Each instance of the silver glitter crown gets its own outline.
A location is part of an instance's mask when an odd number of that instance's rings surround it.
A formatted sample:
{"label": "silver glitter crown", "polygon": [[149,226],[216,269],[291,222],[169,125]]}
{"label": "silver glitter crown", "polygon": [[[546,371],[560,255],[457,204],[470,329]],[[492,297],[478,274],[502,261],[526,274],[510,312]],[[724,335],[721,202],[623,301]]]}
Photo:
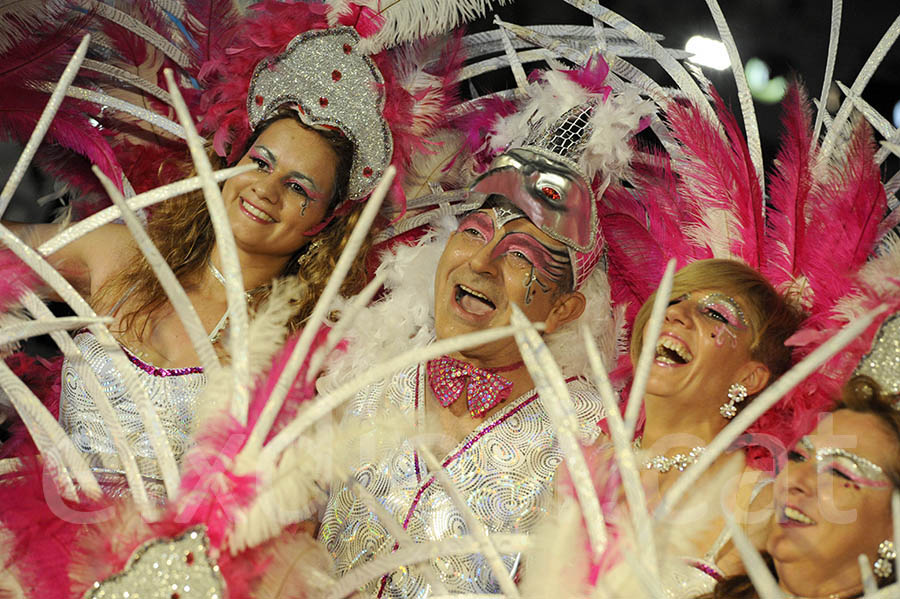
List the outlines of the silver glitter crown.
{"label": "silver glitter crown", "polygon": [[900,394],[900,311],[884,321],[875,337],[871,350],[862,358],[853,375],[865,375],[877,382],[883,393],[892,394]]}
{"label": "silver glitter crown", "polygon": [[157,538],[143,544],[134,551],[122,571],[102,581],[97,581],[83,594],[83,599],[126,599],[131,598],[154,599],[169,599],[176,596],[182,599],[225,599],[225,583],[219,568],[209,554],[209,540],[203,527],[196,527],[175,538]]}
{"label": "silver glitter crown", "polygon": [[295,37],[281,55],[263,60],[256,66],[251,79],[247,101],[248,117],[253,129],[285,104],[297,106],[303,121],[313,127],[337,128],[353,143],[354,153],[349,180],[349,199],[358,200],[369,194],[390,163],[393,150],[393,141],[390,129],[382,114],[385,105],[383,75],[370,57],[357,49],[361,38],[351,27],[335,27],[330,29],[309,31]]}

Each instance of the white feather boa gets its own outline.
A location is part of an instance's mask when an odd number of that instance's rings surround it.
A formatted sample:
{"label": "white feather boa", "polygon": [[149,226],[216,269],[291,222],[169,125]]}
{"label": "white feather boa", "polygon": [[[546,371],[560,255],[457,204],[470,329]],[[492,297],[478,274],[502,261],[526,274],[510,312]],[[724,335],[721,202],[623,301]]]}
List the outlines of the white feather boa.
{"label": "white feather boa", "polygon": [[[438,262],[448,239],[459,223],[453,216],[445,216],[419,244],[413,247],[401,246],[386,254],[378,270],[387,274],[385,283],[386,297],[362,310],[356,317],[346,336],[347,349],[343,354],[330,359],[326,375],[319,380],[319,390],[326,391],[381,362],[412,348],[426,346],[434,336],[434,281]],[[586,308],[581,318],[544,337],[565,376],[590,376],[590,369],[579,329],[582,322],[586,323],[607,367],[611,368],[624,345],[624,313],[622,309],[611,307],[609,287],[605,273],[599,267],[580,289],[586,298]],[[349,300],[342,299],[333,307],[339,312],[348,305]]]}

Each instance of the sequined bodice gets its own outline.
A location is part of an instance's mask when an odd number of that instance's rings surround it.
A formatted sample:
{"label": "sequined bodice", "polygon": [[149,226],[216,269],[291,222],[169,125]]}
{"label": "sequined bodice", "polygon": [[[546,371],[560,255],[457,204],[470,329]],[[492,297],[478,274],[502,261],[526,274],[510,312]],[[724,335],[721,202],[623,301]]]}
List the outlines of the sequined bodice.
{"label": "sequined bodice", "polygon": [[[525,533],[533,530],[544,514],[552,509],[555,471],[563,458],[551,422],[535,392],[514,399],[467,436],[443,461],[443,465],[472,510],[491,533]],[[417,542],[468,535],[467,524],[439,483],[435,482],[408,440],[399,445],[378,447],[371,460],[360,463],[354,477],[373,494]],[[339,575],[394,549],[394,537],[345,485],[333,488],[320,531],[320,540],[332,555]],[[365,588],[366,597],[425,598],[432,592],[422,572],[429,567],[450,593],[497,593],[501,591],[481,554],[444,556],[431,562],[400,569],[381,580],[371,581]],[[400,417],[409,417],[420,431],[424,423],[424,368],[412,367],[360,393],[350,406],[347,418],[371,418],[386,407]],[[592,443],[599,430],[596,424],[603,416],[599,398],[588,383],[574,378],[567,384],[573,400],[583,442]],[[518,568],[519,555],[507,555],[502,558],[512,572]],[[434,401],[428,410],[440,408]]]}
{"label": "sequined bodice", "polygon": [[[163,369],[147,364],[126,351],[140,381],[156,410],[178,463],[189,446],[196,399],[205,386],[206,380],[201,368]],[[124,472],[113,441],[88,389],[73,363],[66,359],[62,368],[62,386],[59,421],[78,449],[88,456],[92,469],[103,478],[107,475],[113,477]],[[101,385],[107,393],[136,457],[140,472],[151,482],[161,480],[160,472],[149,438],[144,430],[137,407],[127,392],[122,374],[115,368],[109,355],[96,337],[88,331],[81,331],[73,339],[84,356],[88,368],[97,375]]]}

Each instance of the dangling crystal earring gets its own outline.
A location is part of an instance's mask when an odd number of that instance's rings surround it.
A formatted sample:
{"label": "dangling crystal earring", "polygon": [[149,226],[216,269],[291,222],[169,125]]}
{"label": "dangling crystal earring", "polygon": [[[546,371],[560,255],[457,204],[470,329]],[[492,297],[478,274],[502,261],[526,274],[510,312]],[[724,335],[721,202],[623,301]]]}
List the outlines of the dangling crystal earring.
{"label": "dangling crystal earring", "polygon": [[305,250],[297,259],[297,264],[301,270],[307,267],[308,264],[311,259],[312,255],[319,251],[319,250],[323,244],[321,240],[317,239],[308,244]]}
{"label": "dangling crystal earring", "polygon": [[873,566],[875,574],[880,578],[885,579],[889,578],[893,571],[893,564],[896,558],[896,553],[893,542],[889,540],[885,540],[879,544],[878,551],[879,559],[876,560]]}
{"label": "dangling crystal earring", "polygon": [[745,400],[748,394],[747,388],[742,383],[733,383],[728,390],[728,395],[729,401],[721,406],[720,407],[720,413],[724,418],[729,419],[733,418],[737,412],[736,404],[740,403]]}

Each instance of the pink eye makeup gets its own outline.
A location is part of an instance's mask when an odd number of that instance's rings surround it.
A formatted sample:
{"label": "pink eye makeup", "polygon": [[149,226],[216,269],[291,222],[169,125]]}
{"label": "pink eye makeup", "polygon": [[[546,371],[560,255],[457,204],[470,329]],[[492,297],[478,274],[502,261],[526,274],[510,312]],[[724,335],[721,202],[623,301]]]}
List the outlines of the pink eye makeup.
{"label": "pink eye makeup", "polygon": [[715,292],[706,295],[698,301],[698,308],[700,312],[714,319],[739,329],[747,328],[747,324],[743,310],[735,299],[720,293]]}
{"label": "pink eye makeup", "polygon": [[271,162],[268,157],[264,156],[263,154],[257,146],[254,146],[249,152],[249,158],[255,162],[262,163],[267,169],[271,168]]}
{"label": "pink eye makeup", "polygon": [[889,487],[891,483],[881,467],[862,457],[840,448],[820,448],[816,453],[817,469],[818,473],[829,473],[846,479],[860,486],[879,488]]}
{"label": "pink eye makeup", "polygon": [[881,467],[867,459],[841,448],[826,447],[816,450],[808,437],[803,437],[798,443],[796,449],[792,452],[801,459],[794,461],[807,461],[811,455],[815,456],[817,474],[829,474],[846,480],[858,487],[884,488],[891,486],[891,482]]}
{"label": "pink eye makeup", "polygon": [[549,248],[529,234],[520,232],[512,232],[505,235],[492,251],[492,260],[505,254],[519,254],[532,265],[537,272],[545,278],[555,282],[561,280],[568,265],[568,257],[565,251]]}
{"label": "pink eye makeup", "polygon": [[493,239],[495,230],[492,218],[485,212],[480,211],[471,213],[463,218],[458,227],[457,232],[468,232],[471,234],[476,234],[482,238],[485,243],[489,242]]}

